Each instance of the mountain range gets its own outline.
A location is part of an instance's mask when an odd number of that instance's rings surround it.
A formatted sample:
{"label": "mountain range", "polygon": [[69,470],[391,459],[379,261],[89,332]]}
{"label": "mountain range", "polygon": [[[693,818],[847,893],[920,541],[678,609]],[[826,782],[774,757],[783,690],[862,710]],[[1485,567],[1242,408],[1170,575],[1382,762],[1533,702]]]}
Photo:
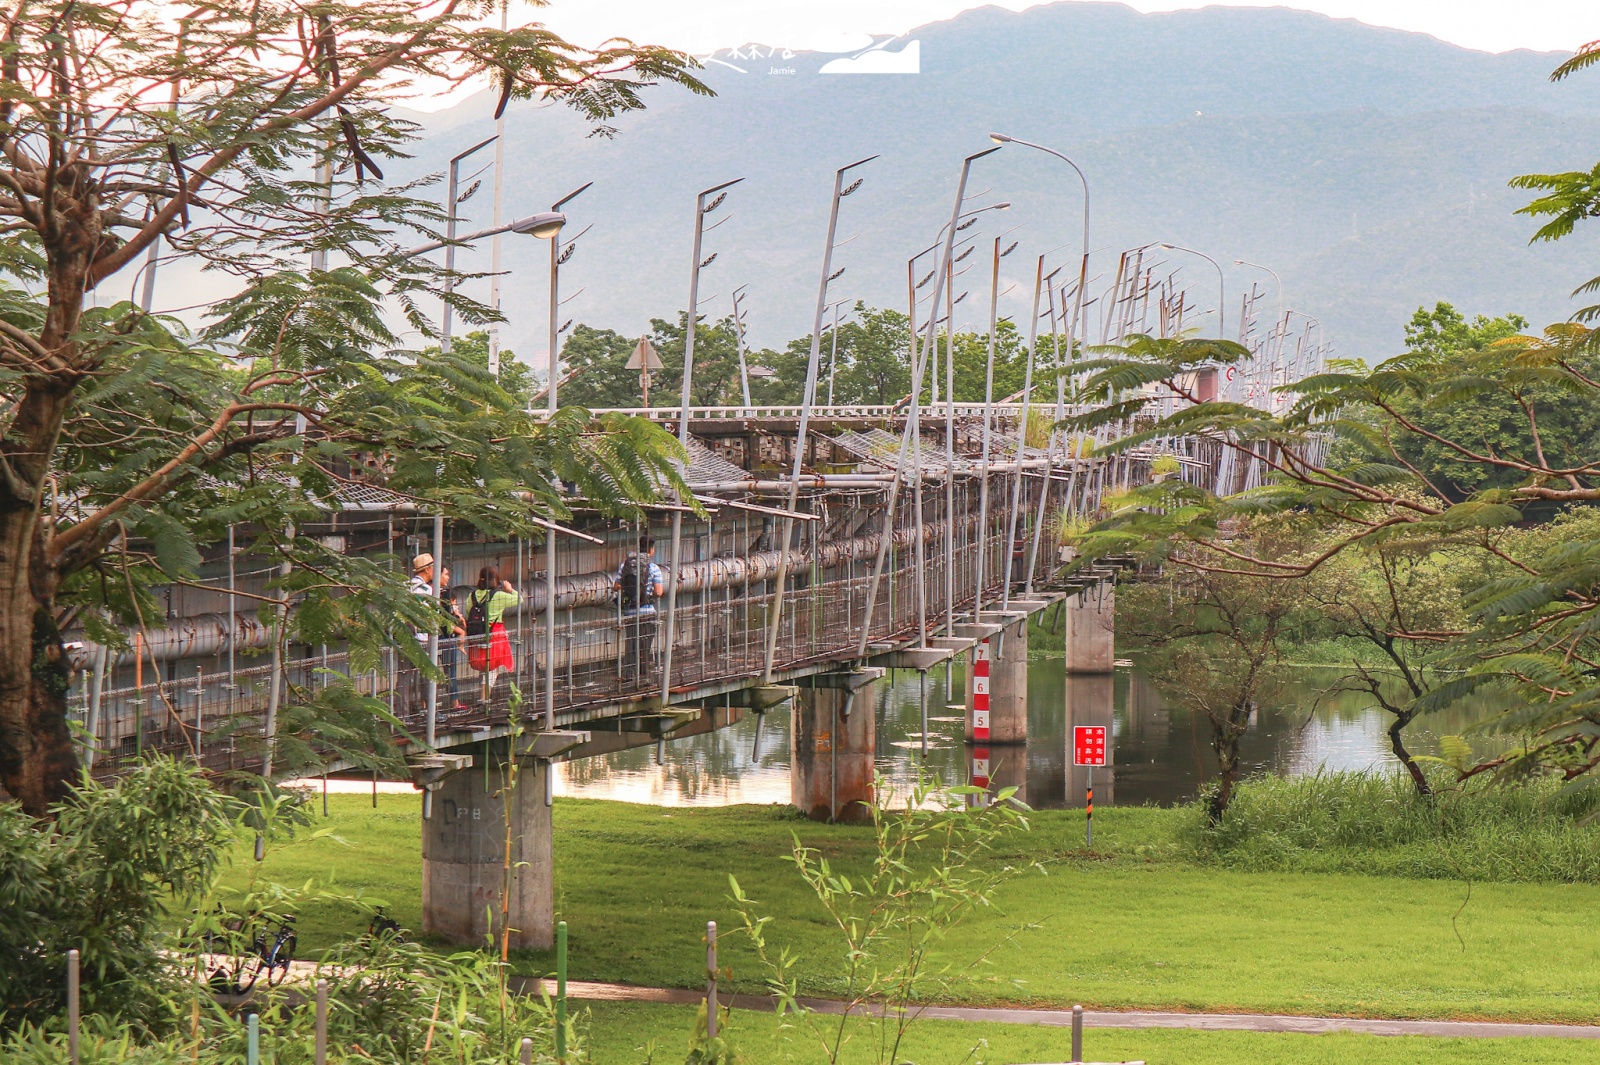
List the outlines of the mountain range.
{"label": "mountain range", "polygon": [[[722,317],[735,287],[748,286],[747,314],[754,343],[776,345],[810,331],[834,168],[871,154],[862,186],[843,204],[833,297],[904,307],[907,256],[930,243],[949,214],[961,157],[988,147],[994,130],[1057,148],[1082,166],[1091,188],[1093,269],[1110,277],[1119,250],[1159,240],[1203,251],[1224,266],[1230,321],[1240,292],[1255,283],[1276,303],[1276,281],[1236,258],[1276,270],[1287,305],[1318,319],[1339,355],[1377,359],[1399,350],[1405,322],[1417,307],[1446,299],[1468,314],[1522,313],[1537,326],[1571,314],[1570,289],[1596,272],[1596,236],[1582,231],[1560,244],[1528,245],[1536,223],[1512,214],[1529,196],[1506,187],[1516,174],[1588,168],[1600,152],[1600,75],[1551,84],[1557,53],[1478,53],[1425,36],[1287,9],[1215,8],[1145,15],[1119,4],[1055,2],[1017,13],[983,7],[881,43],[865,66],[917,65],[917,74],[821,73],[840,57],[752,44],[702,57],[713,99],[664,86],[647,92],[648,110],[619,119],[614,137],[597,137],[566,108],[513,103],[506,122],[506,217],[532,213],[589,180],[595,185],[567,206],[572,234],[591,225],[563,270],[563,318],[640,334],[651,317],[674,318],[687,300],[696,191],[738,177],[701,254],[717,253],[702,277],[703,313]],[[1022,246],[1003,262],[1004,312],[1025,318],[1035,255],[1060,264],[1076,256],[1083,199],[1077,179],[1059,160],[1014,144],[974,165],[973,204],[1010,201],[1010,211],[984,215],[979,245],[1001,228]],[[510,236],[504,244],[509,347],[543,361],[547,249],[542,241]],[[494,132],[487,93],[433,114],[406,114],[425,134],[391,179],[441,171],[451,156]],[[1199,256],[1169,253],[1201,312],[1217,306],[1217,272]],[[961,328],[982,329],[988,278],[981,264],[962,278]],[[464,230],[487,225],[491,201],[486,188],[462,205]],[[467,269],[487,267],[487,245],[457,260]]]}

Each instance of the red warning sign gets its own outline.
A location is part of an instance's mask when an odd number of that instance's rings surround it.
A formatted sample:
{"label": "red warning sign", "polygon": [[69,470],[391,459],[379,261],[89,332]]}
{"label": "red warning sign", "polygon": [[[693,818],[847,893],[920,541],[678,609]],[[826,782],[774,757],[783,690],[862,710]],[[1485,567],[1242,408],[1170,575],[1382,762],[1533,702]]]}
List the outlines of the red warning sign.
{"label": "red warning sign", "polygon": [[1107,762],[1107,728],[1103,726],[1075,726],[1073,732],[1074,766],[1105,766]]}

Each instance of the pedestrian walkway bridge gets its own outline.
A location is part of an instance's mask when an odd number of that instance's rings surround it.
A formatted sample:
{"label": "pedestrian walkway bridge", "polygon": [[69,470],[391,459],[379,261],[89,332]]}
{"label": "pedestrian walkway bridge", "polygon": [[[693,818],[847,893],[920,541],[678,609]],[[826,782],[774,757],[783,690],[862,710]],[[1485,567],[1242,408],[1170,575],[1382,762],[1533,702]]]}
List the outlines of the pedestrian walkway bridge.
{"label": "pedestrian walkway bridge", "polygon": [[[377,667],[354,671],[344,648],[287,643],[272,613],[256,609],[279,563],[255,548],[248,527],[211,549],[202,581],[166,589],[167,619],[147,622],[121,649],[73,643],[77,672],[70,700],[94,774],[107,776],[154,750],[194,758],[218,773],[339,772],[363,764],[350,739],[304,724],[307,697],[331,685],[382,703],[424,798],[425,925],[460,942],[480,942],[506,867],[504,825],[515,824],[512,862],[522,869],[509,910],[522,945],[544,944],[551,934],[549,764],[700,733],[785,705],[792,714],[792,790],[795,804],[816,818],[859,816],[873,782],[873,714],[850,711],[886,668],[933,669],[964,653],[990,670],[967,670],[974,766],[986,765],[985,744],[1015,742],[1026,721],[1028,617],[1057,603],[1067,614],[1068,668],[1108,673],[1112,667],[1110,569],[1064,576],[1060,539],[1066,524],[1096,514],[1109,493],[1149,479],[1153,465],[1208,487],[1226,474],[1216,441],[1175,440],[1111,457],[1093,457],[1090,439],[1069,437],[1015,405],[954,404],[909,413],[892,407],[813,408],[797,487],[792,479],[800,413],[796,407],[692,410],[686,478],[694,499],[649,506],[636,522],[606,518],[572,501],[575,518],[549,542],[488,542],[473,528],[442,523],[377,490],[352,491],[345,509],[302,531],[341,551],[404,560],[424,551],[446,560],[459,602],[481,566],[492,565],[518,588],[522,602],[505,617],[516,665],[487,695],[449,641],[440,648],[446,677],[433,683],[391,650]],[[613,575],[645,531],[655,538],[667,582],[653,655],[640,669],[628,661],[629,619],[612,593]],[[680,411],[637,411],[676,426]],[[515,789],[503,786],[512,764],[526,766]]]}

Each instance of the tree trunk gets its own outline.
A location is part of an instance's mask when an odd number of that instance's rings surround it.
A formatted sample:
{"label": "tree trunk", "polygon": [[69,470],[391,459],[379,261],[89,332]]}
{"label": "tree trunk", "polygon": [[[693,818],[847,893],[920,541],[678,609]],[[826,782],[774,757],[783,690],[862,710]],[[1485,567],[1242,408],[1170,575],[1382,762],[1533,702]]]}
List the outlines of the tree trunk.
{"label": "tree trunk", "polygon": [[1416,715],[1409,713],[1401,715],[1397,715],[1388,730],[1393,753],[1406,769],[1412,780],[1417,794],[1424,798],[1430,798],[1433,794],[1422,769],[1404,745],[1402,737],[1402,731]]}
{"label": "tree trunk", "polygon": [[13,510],[0,515],[0,637],[0,783],[30,816],[46,817],[51,806],[65,799],[78,774],[78,760],[67,722],[68,662],[55,619],[53,596],[55,581],[41,560],[34,516]]}
{"label": "tree trunk", "polygon": [[1217,789],[1213,792],[1207,805],[1208,824],[1213,827],[1220,823],[1230,805],[1238,775],[1239,757],[1239,742],[1238,733],[1230,729],[1226,734],[1220,731],[1214,738],[1214,748],[1218,756],[1219,768],[1219,783]]}

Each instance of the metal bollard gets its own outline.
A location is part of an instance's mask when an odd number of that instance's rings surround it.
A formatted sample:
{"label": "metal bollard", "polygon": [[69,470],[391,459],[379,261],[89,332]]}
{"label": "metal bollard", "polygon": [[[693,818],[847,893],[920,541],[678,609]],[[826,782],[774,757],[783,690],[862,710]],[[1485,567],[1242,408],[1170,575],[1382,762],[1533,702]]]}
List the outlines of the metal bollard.
{"label": "metal bollard", "polygon": [[327,1056],[328,1012],[328,988],[326,979],[319,979],[316,984],[315,1047],[315,1065],[325,1065]]}
{"label": "metal bollard", "polygon": [[567,943],[568,929],[566,921],[560,921],[556,928],[557,982],[555,1042],[555,1051],[558,1065],[566,1065],[566,1031],[567,1009],[566,993],[567,971]]}
{"label": "metal bollard", "polygon": [[533,1057],[533,1039],[524,1037],[520,1045],[520,1061],[521,1065],[532,1065]]}
{"label": "metal bollard", "polygon": [[79,1038],[80,1034],[80,951],[72,948],[67,955],[67,1001],[69,1058],[72,1065],[78,1065],[80,1058]]}
{"label": "metal bollard", "polygon": [[1083,1006],[1074,1004],[1072,1015],[1071,1044],[1071,1062],[1080,1064],[1083,1060]]}
{"label": "metal bollard", "polygon": [[717,926],[715,921],[709,921],[707,925],[706,941],[707,945],[706,963],[707,967],[707,1037],[713,1039],[717,1037],[717,947],[716,942]]}
{"label": "metal bollard", "polygon": [[247,1065],[259,1065],[260,1059],[259,1032],[259,1016],[253,1013],[247,1016]]}

